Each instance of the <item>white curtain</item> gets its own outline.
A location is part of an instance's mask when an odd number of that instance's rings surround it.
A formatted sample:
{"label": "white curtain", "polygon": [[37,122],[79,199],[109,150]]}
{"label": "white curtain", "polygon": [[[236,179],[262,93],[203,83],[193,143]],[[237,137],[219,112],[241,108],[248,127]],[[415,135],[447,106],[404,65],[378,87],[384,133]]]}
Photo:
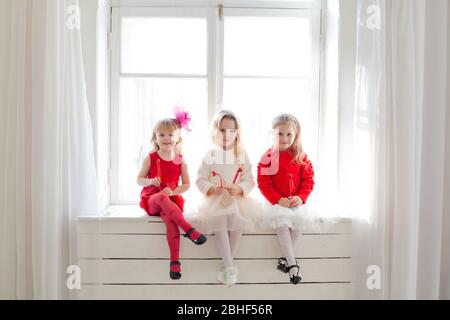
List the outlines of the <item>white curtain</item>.
{"label": "white curtain", "polygon": [[355,288],[356,297],[362,299],[450,299],[450,203],[448,199],[450,194],[450,5],[448,0],[358,0],[357,66],[355,110],[355,141],[353,158],[355,162],[354,195],[364,195],[355,200],[355,209],[362,218],[355,220],[353,229]]}
{"label": "white curtain", "polygon": [[0,39],[0,107],[0,148],[1,152],[0,167],[0,298],[15,299],[65,299],[71,296],[66,284],[68,266],[75,264],[75,220],[78,215],[97,213],[97,190],[91,126],[85,91],[77,1],[61,0],[1,0],[0,5],[1,18]]}

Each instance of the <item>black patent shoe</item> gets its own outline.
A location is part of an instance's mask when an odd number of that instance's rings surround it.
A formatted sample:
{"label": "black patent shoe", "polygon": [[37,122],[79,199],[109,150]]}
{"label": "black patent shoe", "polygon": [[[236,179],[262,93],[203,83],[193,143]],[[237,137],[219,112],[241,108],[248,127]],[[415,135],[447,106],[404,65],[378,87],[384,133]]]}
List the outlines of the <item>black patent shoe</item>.
{"label": "black patent shoe", "polygon": [[207,237],[205,235],[201,234],[198,238],[199,239],[194,240],[191,238],[191,234],[195,231],[197,230],[193,228],[190,228],[187,233],[183,235],[185,237],[189,239],[197,245],[201,245],[207,241]]}
{"label": "black patent shoe", "polygon": [[284,273],[288,273],[289,272],[288,268],[288,264],[286,259],[284,258],[279,258],[278,261],[277,269],[282,272]]}
{"label": "black patent shoe", "polygon": [[[170,278],[173,280],[179,280],[181,278],[181,274],[180,272],[170,271]],[[182,264],[178,261],[174,261],[170,263],[170,266],[176,265],[180,265]]]}
{"label": "black patent shoe", "polygon": [[301,282],[302,278],[299,273],[299,265],[297,264],[295,265],[291,265],[293,266],[288,267],[288,271],[289,273],[291,269],[296,268],[297,268],[297,273],[291,276],[290,277],[290,282],[295,285],[299,284]]}

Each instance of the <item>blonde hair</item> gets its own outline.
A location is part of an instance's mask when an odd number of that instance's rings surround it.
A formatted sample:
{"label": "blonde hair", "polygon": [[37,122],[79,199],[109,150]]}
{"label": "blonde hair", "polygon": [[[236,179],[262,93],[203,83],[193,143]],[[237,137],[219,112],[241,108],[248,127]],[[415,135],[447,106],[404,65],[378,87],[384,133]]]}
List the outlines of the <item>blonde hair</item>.
{"label": "blonde hair", "polygon": [[290,114],[283,113],[285,114],[281,114],[275,118],[272,123],[272,129],[276,129],[278,127],[282,125],[289,125],[293,127],[295,132],[295,137],[292,145],[289,151],[294,157],[294,161],[302,165],[304,159],[306,155],[304,152],[301,139],[301,127],[299,122],[296,117]]}
{"label": "blonde hair", "polygon": [[176,119],[165,119],[158,121],[154,128],[152,135],[151,142],[152,145],[154,149],[153,152],[157,152],[160,148],[157,143],[157,133],[163,130],[167,130],[172,133],[177,132],[179,140],[176,144],[174,149],[176,154],[180,154],[182,151],[182,138],[180,132],[176,131],[180,131],[181,127],[179,123]]}
{"label": "blonde hair", "polygon": [[217,133],[223,120],[226,119],[233,120],[235,123],[235,127],[237,135],[236,136],[236,140],[234,143],[234,154],[237,158],[242,149],[241,134],[240,130],[241,126],[239,118],[231,111],[227,110],[222,110],[217,112],[213,120],[211,128],[211,138],[214,144],[218,144],[217,140]]}

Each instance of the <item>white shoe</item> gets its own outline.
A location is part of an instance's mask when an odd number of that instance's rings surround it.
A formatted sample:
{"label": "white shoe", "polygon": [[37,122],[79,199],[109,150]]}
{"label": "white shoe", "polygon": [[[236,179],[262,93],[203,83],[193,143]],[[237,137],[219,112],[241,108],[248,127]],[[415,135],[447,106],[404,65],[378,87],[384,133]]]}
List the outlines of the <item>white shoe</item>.
{"label": "white shoe", "polygon": [[223,283],[221,284],[226,284],[226,272],[222,269],[223,270],[219,271],[217,278],[218,282]]}
{"label": "white shoe", "polygon": [[226,279],[226,285],[229,287],[237,283],[238,276],[238,272],[237,268],[233,267],[225,269]]}

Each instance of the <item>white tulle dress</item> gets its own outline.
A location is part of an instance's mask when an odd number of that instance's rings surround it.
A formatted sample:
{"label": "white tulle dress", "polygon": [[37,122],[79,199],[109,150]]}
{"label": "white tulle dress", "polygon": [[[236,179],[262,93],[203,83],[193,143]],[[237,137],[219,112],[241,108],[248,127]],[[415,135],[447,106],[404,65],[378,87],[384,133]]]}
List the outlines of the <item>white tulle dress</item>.
{"label": "white tulle dress", "polygon": [[[204,196],[200,203],[195,218],[201,229],[205,232],[212,233],[225,230],[230,231],[245,230],[249,231],[254,230],[256,212],[260,211],[260,207],[254,199],[247,197],[255,186],[255,182],[252,172],[252,168],[245,151],[241,151],[236,156],[234,150],[226,151],[220,148],[215,147],[207,152],[198,171],[198,176],[196,182],[197,187]],[[236,179],[235,184],[243,189],[243,196],[218,195],[206,196],[211,187],[230,184]]]}

